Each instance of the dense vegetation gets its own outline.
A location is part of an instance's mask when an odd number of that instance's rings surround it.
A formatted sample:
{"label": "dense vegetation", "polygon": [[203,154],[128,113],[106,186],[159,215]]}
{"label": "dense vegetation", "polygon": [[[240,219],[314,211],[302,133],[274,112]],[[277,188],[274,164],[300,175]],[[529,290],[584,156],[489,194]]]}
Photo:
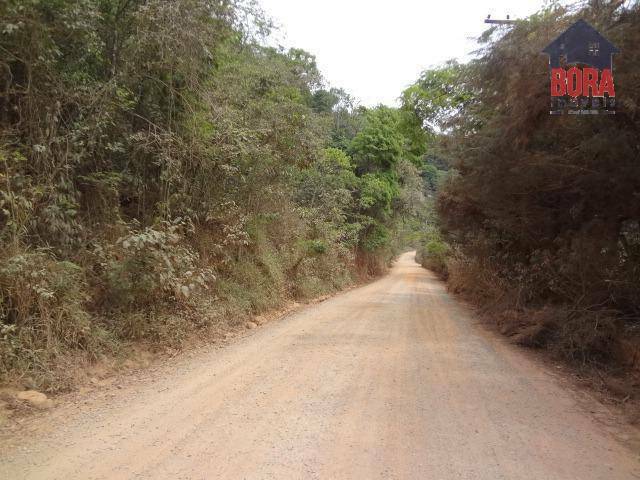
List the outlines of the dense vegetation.
{"label": "dense vegetation", "polygon": [[177,345],[194,330],[203,330],[222,321],[239,323],[245,316],[276,307],[289,298],[309,298],[338,289],[360,277],[381,273],[394,253],[425,221],[424,195],[431,187],[423,166],[424,132],[413,114],[398,109],[357,107],[345,92],[325,85],[312,56],[300,50],[285,51],[265,46],[270,24],[252,2],[239,0],[5,0],[0,5],[0,382],[28,377],[32,387],[53,389],[65,387],[65,358],[90,360],[117,352],[131,340],[153,345]]}
{"label": "dense vegetation", "polygon": [[[640,122],[637,110],[640,103],[640,7],[637,2],[593,1],[566,8],[554,4],[516,25],[487,30],[476,58],[465,64],[451,62],[427,71],[401,95],[401,108],[361,108],[346,92],[326,85],[310,53],[268,47],[269,22],[253,2],[240,0],[10,0],[0,3],[0,382],[29,380],[31,386],[51,389],[67,387],[65,363],[114,355],[133,342],[156,346],[179,345],[184,339],[224,323],[240,325],[250,315],[278,307],[289,299],[306,299],[339,289],[358,279],[382,273],[393,256],[403,246],[419,243],[418,261],[448,279],[451,288],[472,298],[502,330],[524,344],[551,347],[568,358],[599,365],[636,363],[640,333]],[[549,116],[548,61],[540,50],[579,17],[589,21],[622,50],[615,60],[617,116]]]}
{"label": "dense vegetation", "polygon": [[[482,39],[478,58],[464,65],[453,63],[428,71],[404,94],[403,107],[415,111],[425,125],[439,125],[438,153],[453,167],[439,193],[437,202],[441,232],[431,232],[422,251],[424,259],[448,275],[451,289],[467,294],[485,309],[488,317],[521,343],[549,347],[570,359],[594,365],[637,365],[640,328],[640,175],[640,51],[640,7],[637,2],[590,1],[570,7],[551,6],[511,27],[488,30]],[[618,112],[616,116],[550,116],[548,58],[540,51],[579,17],[590,22],[622,51],[614,60]],[[441,240],[443,234],[450,247]]]}

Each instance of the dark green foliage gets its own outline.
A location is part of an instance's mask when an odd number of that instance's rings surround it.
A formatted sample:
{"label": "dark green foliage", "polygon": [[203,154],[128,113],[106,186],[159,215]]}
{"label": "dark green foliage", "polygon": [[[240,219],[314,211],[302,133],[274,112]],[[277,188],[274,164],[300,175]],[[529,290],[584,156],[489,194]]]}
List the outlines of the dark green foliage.
{"label": "dark green foliage", "polygon": [[448,276],[447,263],[451,250],[448,244],[438,239],[427,240],[416,252],[416,260],[424,267],[437,273],[445,278]]}
{"label": "dark green foliage", "polygon": [[387,173],[367,173],[361,177],[360,184],[360,191],[359,206],[362,211],[369,214],[371,217],[383,220],[391,214],[391,208],[392,200],[397,197],[398,193],[397,183],[391,174]]}
{"label": "dark green foliage", "polygon": [[366,112],[364,124],[361,131],[357,134],[351,143],[350,152],[360,172],[365,172],[390,170],[399,160],[403,154],[404,138],[400,130],[400,121],[398,111],[384,106]]}

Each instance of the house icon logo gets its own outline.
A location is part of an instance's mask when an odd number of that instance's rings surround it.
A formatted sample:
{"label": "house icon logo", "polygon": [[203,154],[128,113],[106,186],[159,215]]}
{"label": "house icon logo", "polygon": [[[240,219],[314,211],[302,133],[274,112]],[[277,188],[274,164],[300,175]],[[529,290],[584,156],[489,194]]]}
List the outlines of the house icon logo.
{"label": "house icon logo", "polygon": [[620,52],[617,48],[586,21],[578,20],[542,51],[549,56],[551,101],[551,114],[582,114],[615,113],[615,89],[613,79],[613,55]]}

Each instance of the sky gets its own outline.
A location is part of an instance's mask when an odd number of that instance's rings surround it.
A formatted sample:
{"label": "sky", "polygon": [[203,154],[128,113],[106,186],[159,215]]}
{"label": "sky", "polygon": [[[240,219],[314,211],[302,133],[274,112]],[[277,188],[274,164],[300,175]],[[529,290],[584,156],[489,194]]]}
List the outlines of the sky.
{"label": "sky", "polygon": [[315,55],[320,69],[330,86],[343,88],[366,106],[374,106],[381,103],[394,107],[402,90],[415,81],[424,69],[440,64],[451,58],[466,59],[477,46],[474,40],[485,30],[484,20],[489,13],[494,18],[504,19],[508,13],[511,18],[524,18],[542,7],[543,0],[467,0],[463,1],[413,0],[378,1],[374,0],[259,0],[265,11],[281,29],[270,41],[283,46],[301,48]]}

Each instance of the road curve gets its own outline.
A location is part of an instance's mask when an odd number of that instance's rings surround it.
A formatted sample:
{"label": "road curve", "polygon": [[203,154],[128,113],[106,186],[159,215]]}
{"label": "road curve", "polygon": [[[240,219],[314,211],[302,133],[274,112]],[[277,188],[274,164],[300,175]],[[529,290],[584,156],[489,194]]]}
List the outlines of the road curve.
{"label": "road curve", "polygon": [[639,454],[616,440],[613,430],[597,418],[607,413],[594,401],[565,387],[563,381],[524,353],[476,327],[473,315],[446,293],[443,284],[413,261],[413,254],[403,254],[387,277],[313,306],[257,330],[224,349],[207,349],[154,370],[145,380],[123,387],[116,395],[54,410],[27,442],[0,450],[0,478],[15,479],[437,479],[623,480],[640,478]]}

